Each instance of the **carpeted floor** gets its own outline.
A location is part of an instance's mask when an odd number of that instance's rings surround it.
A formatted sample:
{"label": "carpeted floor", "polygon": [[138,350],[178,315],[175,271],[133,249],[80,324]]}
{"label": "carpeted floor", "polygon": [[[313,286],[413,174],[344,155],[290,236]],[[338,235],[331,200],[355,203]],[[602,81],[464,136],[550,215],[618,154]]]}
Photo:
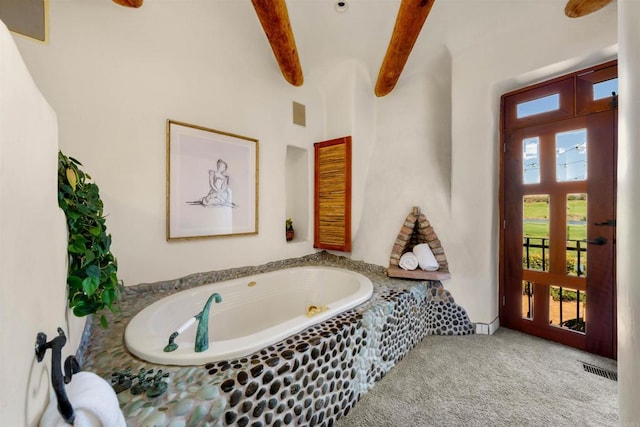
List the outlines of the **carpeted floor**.
{"label": "carpeted floor", "polygon": [[455,337],[445,336],[427,336],[356,404],[349,414],[336,423],[337,427],[416,426],[611,426],[617,425],[617,382],[585,371],[582,362],[615,371],[617,362],[501,327],[493,336],[481,335]]}

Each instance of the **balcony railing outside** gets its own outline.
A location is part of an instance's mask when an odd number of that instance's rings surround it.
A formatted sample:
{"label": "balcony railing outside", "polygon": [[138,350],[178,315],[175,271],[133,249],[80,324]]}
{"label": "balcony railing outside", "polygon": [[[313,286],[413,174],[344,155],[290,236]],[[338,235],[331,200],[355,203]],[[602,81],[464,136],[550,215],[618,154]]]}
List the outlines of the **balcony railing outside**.
{"label": "balcony railing outside", "polygon": [[[550,286],[550,295],[554,300],[559,302],[559,317],[557,325],[579,332],[585,333],[584,313],[580,310],[581,303],[586,302],[586,293],[579,290],[569,290],[562,287]],[[535,237],[523,237],[523,268],[541,271],[548,271],[548,264],[549,238]],[[586,269],[586,242],[579,240],[567,240],[566,248],[567,254],[567,275],[584,276]],[[533,287],[531,282],[525,281],[523,285],[523,293],[527,298],[526,318],[532,318],[532,309]],[[565,314],[563,308],[563,301],[576,301],[576,310],[575,317],[565,320]],[[570,262],[574,257],[576,261]],[[575,254],[572,258],[570,254]]]}

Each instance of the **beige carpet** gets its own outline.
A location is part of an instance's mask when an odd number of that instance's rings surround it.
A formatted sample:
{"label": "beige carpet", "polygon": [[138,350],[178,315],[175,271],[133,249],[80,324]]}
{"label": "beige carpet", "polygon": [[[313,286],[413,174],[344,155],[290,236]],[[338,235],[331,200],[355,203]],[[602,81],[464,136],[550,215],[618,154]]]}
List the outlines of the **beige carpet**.
{"label": "beige carpet", "polygon": [[456,337],[444,336],[427,336],[356,404],[349,414],[336,423],[337,427],[412,426],[616,426],[618,417],[617,382],[585,371],[581,362],[616,371],[616,362],[500,327],[494,336],[480,335]]}

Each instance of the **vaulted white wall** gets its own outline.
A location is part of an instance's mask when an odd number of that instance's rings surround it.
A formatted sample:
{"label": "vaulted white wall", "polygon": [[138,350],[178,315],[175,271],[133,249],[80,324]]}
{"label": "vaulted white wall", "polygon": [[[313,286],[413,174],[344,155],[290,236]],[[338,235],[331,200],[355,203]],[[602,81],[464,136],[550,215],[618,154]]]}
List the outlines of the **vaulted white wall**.
{"label": "vaulted white wall", "polygon": [[[450,241],[453,232],[449,218],[450,146],[450,62],[445,57],[439,67],[428,72],[404,77],[391,94],[376,100],[375,144],[369,161],[360,229],[355,236],[353,246],[353,257],[387,267],[391,249],[407,215],[414,206],[419,206],[433,224],[439,236],[445,242]],[[445,252],[449,248],[444,242]]]}
{"label": "vaulted white wall", "polygon": [[[362,62],[355,60],[348,60],[312,73],[312,77],[317,80],[323,97],[325,112],[325,140],[348,136],[352,136],[352,234],[352,239],[354,248],[361,232],[360,228],[365,202],[365,185],[370,172],[371,165],[370,161],[376,140],[376,98],[371,89],[372,85],[371,78]],[[354,254],[358,253],[353,249]]]}
{"label": "vaulted white wall", "polygon": [[[287,145],[312,150],[313,142],[321,140],[324,134],[324,113],[320,96],[311,83],[296,89],[283,80],[250,2],[150,2],[138,10],[126,9],[109,2],[64,1],[51,3],[51,33],[48,47],[19,39],[19,45],[37,82],[59,117],[60,145],[64,152],[80,160],[99,186],[105,203],[108,230],[113,234],[113,251],[118,259],[120,275],[126,285],[170,279],[198,272],[264,263],[272,260],[303,255],[312,251],[310,240],[287,244],[284,235],[286,212],[285,169]],[[259,235],[165,242],[165,193],[166,171],[165,121],[171,119],[259,139]],[[292,100],[306,105],[307,127],[298,126],[292,123]],[[248,20],[256,25],[237,25]]]}

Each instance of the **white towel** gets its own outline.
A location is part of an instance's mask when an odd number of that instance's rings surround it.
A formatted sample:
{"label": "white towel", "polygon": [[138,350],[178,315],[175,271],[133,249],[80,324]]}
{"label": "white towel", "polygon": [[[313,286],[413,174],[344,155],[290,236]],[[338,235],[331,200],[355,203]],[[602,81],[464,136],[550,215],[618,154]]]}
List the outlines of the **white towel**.
{"label": "white towel", "polygon": [[430,271],[435,271],[439,269],[439,265],[428,244],[425,243],[414,246],[413,252],[416,256],[418,260],[419,267],[423,270]]}
{"label": "white towel", "polygon": [[418,259],[414,253],[412,252],[405,252],[401,257],[399,261],[399,267],[400,267],[405,270],[415,270],[419,265]]}
{"label": "white towel", "polygon": [[[82,371],[73,375],[70,383],[66,385],[66,392],[75,414],[74,427],[125,427],[126,423],[120,408],[116,394],[109,383],[94,373]],[[60,416],[57,409],[57,400],[54,394],[40,421],[40,427],[69,427]]]}

